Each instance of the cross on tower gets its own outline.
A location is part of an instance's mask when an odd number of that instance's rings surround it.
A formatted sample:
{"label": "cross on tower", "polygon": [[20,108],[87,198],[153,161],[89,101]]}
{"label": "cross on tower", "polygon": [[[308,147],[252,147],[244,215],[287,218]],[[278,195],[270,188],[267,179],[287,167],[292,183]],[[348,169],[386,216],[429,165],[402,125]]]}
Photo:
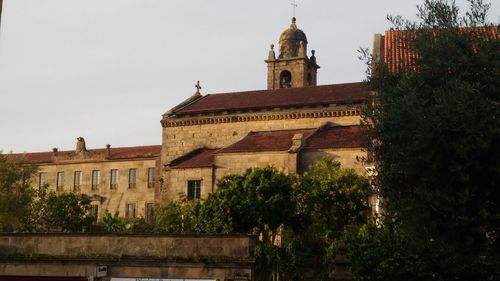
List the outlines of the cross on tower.
{"label": "cross on tower", "polygon": [[292,1],[291,5],[293,8],[293,17],[295,17],[295,13],[297,6],[298,8],[298,3],[297,5],[296,0],[293,0],[293,3]]}
{"label": "cross on tower", "polygon": [[196,89],[197,89],[196,93],[200,93],[200,89],[202,88],[200,84],[200,83],[199,79],[195,85]]}

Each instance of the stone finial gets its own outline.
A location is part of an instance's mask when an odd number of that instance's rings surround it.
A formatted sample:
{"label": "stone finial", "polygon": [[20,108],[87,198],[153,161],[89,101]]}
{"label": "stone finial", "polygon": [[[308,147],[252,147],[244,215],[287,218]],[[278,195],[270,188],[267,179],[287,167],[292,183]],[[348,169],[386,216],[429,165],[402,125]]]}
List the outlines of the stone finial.
{"label": "stone finial", "polygon": [[274,44],[271,44],[270,46],[270,50],[268,56],[268,60],[271,61],[276,60],[276,55],[274,49]]}
{"label": "stone finial", "polygon": [[315,55],[316,51],[314,50],[311,51],[312,54],[310,58],[310,61],[315,64],[316,64],[316,57]]}
{"label": "stone finial", "polygon": [[77,138],[76,153],[79,154],[83,154],[87,151],[86,146],[85,139],[83,137],[79,137]]}
{"label": "stone finial", "polygon": [[299,58],[300,57],[305,57],[307,56],[307,52],[305,43],[304,41],[300,41],[298,53]]}
{"label": "stone finial", "polygon": [[294,135],[292,139],[292,145],[289,150],[289,152],[297,152],[303,144],[303,134],[297,133],[299,134],[294,134]]}

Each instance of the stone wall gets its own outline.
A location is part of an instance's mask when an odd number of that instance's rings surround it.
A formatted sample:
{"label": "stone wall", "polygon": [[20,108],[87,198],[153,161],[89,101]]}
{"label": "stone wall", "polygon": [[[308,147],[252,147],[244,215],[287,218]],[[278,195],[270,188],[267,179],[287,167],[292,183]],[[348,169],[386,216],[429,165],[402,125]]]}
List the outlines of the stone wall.
{"label": "stone wall", "polygon": [[357,158],[362,157],[366,157],[367,153],[360,148],[344,148],[342,149],[331,149],[309,150],[304,150],[301,155],[300,162],[300,169],[303,171],[308,171],[308,167],[313,164],[320,159],[326,157],[331,157],[340,162],[343,168],[351,168],[355,170],[358,174],[362,175],[366,175],[365,167],[362,163],[357,160]]}
{"label": "stone wall", "polygon": [[[261,131],[286,130],[308,128],[317,128],[328,122],[338,125],[357,125],[361,122],[359,115],[349,115],[334,117],[321,117],[323,112],[331,111],[352,112],[353,107],[334,106],[333,108],[304,110],[297,111],[299,115],[306,115],[309,111],[311,115],[317,114],[317,118],[303,118],[287,119],[282,116],[287,116],[294,115],[294,111],[277,111],[275,116],[271,118],[262,112],[262,120],[235,122],[225,122],[182,126],[172,126],[163,128],[163,139],[161,157],[161,166],[179,157],[200,147],[221,148],[235,142],[243,137],[250,131]],[[259,113],[254,113],[250,114],[244,114],[226,115],[227,119],[239,118],[243,119],[255,115],[254,117],[258,119]],[[271,109],[268,113],[273,114]]]}
{"label": "stone wall", "polygon": [[113,277],[174,278],[198,278],[231,279],[237,274],[252,276],[253,259],[252,254],[255,243],[257,237],[244,235],[119,235],[85,234],[0,234],[0,275],[31,276],[93,276],[96,265],[108,265],[108,278]]}
{"label": "stone wall", "polygon": [[215,182],[213,182],[213,168],[192,168],[190,169],[171,169],[168,173],[168,177],[170,180],[162,192],[162,197],[165,200],[174,200],[178,198],[180,193],[187,194],[187,182],[190,180],[201,180],[201,198],[207,198],[209,193],[215,192]]}
{"label": "stone wall", "polygon": [[242,153],[232,153],[218,154],[215,159],[216,168],[216,178],[219,179],[230,174],[243,174],[248,168],[260,168],[268,166],[272,166],[287,174],[293,174],[296,166],[296,153],[289,153],[285,151],[279,152],[264,152]]}
{"label": "stone wall", "polygon": [[[45,164],[39,165],[39,173],[46,173],[47,177],[48,190],[60,193],[65,192],[73,192],[85,194],[98,199],[91,203],[99,207],[99,219],[102,219],[102,211],[106,209],[113,213],[117,211],[123,216],[125,215],[126,204],[136,204],[136,217],[145,217],[145,209],[146,203],[155,203],[154,199],[155,191],[154,186],[148,186],[148,168],[156,168],[156,159],[136,159],[132,160],[98,161],[92,162],[70,163],[65,163]],[[118,169],[118,184],[115,189],[111,189],[110,181],[112,169]],[[136,180],[136,184],[134,188],[129,187],[129,169],[137,168]],[[100,181],[97,188],[92,189],[92,171],[100,170]],[[58,172],[64,172],[64,185],[62,191],[57,191],[56,183]],[[81,184],[78,191],[74,190],[74,171],[81,171]],[[38,175],[33,181],[33,185],[38,186]]]}

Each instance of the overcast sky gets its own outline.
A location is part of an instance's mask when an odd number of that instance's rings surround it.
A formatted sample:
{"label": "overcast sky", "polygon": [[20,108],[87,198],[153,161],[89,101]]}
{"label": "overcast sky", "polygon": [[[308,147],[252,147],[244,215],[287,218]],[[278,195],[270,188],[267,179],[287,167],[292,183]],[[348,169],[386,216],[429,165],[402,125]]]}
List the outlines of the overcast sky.
{"label": "overcast sky", "polygon": [[[200,79],[203,94],[262,89],[266,87],[266,59],[270,43],[277,44],[280,33],[289,26],[292,15],[291,0],[63,0],[4,0],[0,37],[0,150],[19,152],[49,151],[54,147],[61,149],[74,149],[77,136],[84,136],[88,148],[101,148],[108,143],[115,147],[140,145],[161,144],[161,115],[194,92],[194,84]],[[415,20],[417,0],[297,0],[297,26],[306,33],[309,42],[308,49],[315,49],[319,66],[318,85],[360,81],[364,79],[364,64],[357,59],[359,47],[371,47],[373,34],[389,29],[391,25],[386,19],[387,14],[400,15]],[[493,0],[489,20],[500,23],[500,1]],[[456,2],[466,8],[464,0]]]}

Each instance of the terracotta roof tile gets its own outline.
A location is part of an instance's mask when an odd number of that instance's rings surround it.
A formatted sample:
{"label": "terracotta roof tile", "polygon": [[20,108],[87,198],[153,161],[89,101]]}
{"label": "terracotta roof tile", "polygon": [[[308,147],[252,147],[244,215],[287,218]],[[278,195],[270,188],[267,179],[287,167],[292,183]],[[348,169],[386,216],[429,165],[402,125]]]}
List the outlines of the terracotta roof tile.
{"label": "terracotta roof tile", "polygon": [[[384,35],[382,60],[387,66],[391,72],[398,73],[406,69],[411,69],[418,58],[418,54],[410,48],[410,43],[415,37],[415,32],[404,30],[388,30]],[[498,27],[465,27],[460,29],[464,32],[474,32],[479,37],[489,40],[496,39],[500,39],[500,35]]]}
{"label": "terracotta roof tile", "polygon": [[173,169],[196,168],[200,168],[211,167],[214,163],[214,155],[217,149],[211,149],[203,148],[191,152],[171,162],[172,163],[168,166]]}
{"label": "terracotta roof tile", "polygon": [[[81,159],[73,159],[74,151],[59,151],[58,150],[56,160],[53,159],[54,152],[41,152],[25,153],[5,154],[10,159],[16,161],[24,161],[34,163],[58,163],[81,162],[92,162],[98,160],[102,160],[106,152],[105,148],[101,149],[92,149],[88,150],[91,156],[89,158]],[[110,148],[110,156],[107,160],[113,160],[137,158],[144,158],[159,157],[161,150],[161,145],[152,145],[150,146],[120,147]]]}
{"label": "terracotta roof tile", "polygon": [[361,147],[366,137],[366,130],[359,126],[338,126],[334,127],[329,127],[319,130],[309,138],[307,140],[305,147],[307,149],[315,149],[338,148],[357,148]]}
{"label": "terracotta roof tile", "polygon": [[218,153],[226,153],[249,152],[278,151],[288,151],[292,145],[292,139],[295,134],[302,134],[304,138],[308,137],[315,129],[300,129],[296,130],[269,131],[259,132],[252,132],[239,141],[218,151]]}
{"label": "terracotta roof tile", "polygon": [[180,115],[243,110],[251,110],[281,108],[303,106],[317,106],[335,104],[357,103],[361,102],[369,95],[369,91],[365,83],[352,83],[329,85],[294,88],[240,92],[216,94],[210,94],[175,112],[176,115]]}

